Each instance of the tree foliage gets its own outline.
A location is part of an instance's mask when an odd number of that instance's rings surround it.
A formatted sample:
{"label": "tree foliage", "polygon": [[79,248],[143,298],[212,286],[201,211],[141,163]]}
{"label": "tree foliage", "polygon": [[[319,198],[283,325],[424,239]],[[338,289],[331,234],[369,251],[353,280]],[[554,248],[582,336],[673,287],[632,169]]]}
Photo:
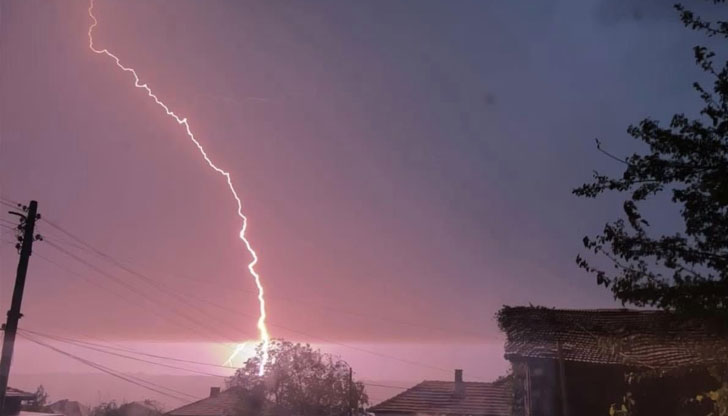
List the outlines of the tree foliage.
{"label": "tree foliage", "polygon": [[[652,306],[684,313],[728,315],[728,62],[716,65],[716,53],[707,46],[695,46],[694,51],[695,62],[712,81],[710,89],[697,82],[693,84],[703,104],[699,116],[693,118],[676,113],[667,127],[649,118],[629,127],[628,132],[632,137],[646,144],[649,151],[642,154],[636,153],[624,159],[617,158],[597,145],[600,150],[624,165],[622,176],[612,177],[595,172],[593,181],[572,191],[579,196],[593,198],[611,190],[627,194],[623,206],[625,217],[606,224],[600,235],[584,238],[584,246],[593,253],[604,255],[614,267],[599,267],[581,256],[577,257],[577,265],[595,274],[598,283],[611,289],[615,297],[625,303],[641,306]],[[669,195],[672,202],[678,205],[683,227],[676,232],[654,232],[642,210],[646,201],[659,195]],[[706,20],[680,5],[675,5],[685,26],[721,42],[728,38],[728,22]],[[711,0],[718,7],[725,7],[723,0]]]}
{"label": "tree foliage", "polygon": [[124,416],[124,414],[121,410],[120,406],[114,401],[110,401],[101,403],[91,409],[90,416]]}
{"label": "tree foliage", "polygon": [[117,416],[140,415],[152,416],[156,415],[160,415],[164,412],[163,407],[159,402],[148,399],[142,401],[128,402],[123,403],[120,405],[115,401],[104,402],[91,409],[90,416]]}
{"label": "tree foliage", "polygon": [[241,394],[239,414],[253,414],[297,416],[333,416],[348,415],[351,409],[356,414],[363,414],[363,407],[369,403],[364,384],[349,379],[350,368],[347,363],[333,356],[314,349],[310,345],[277,340],[270,343],[269,357],[263,376],[259,375],[259,365],[262,359],[262,348],[258,346],[256,355],[248,360],[243,365],[228,382],[228,387],[240,389]]}
{"label": "tree foliage", "polygon": [[45,389],[43,385],[39,385],[36,390],[34,399],[25,405],[23,406],[23,410],[31,412],[41,412],[45,411],[48,400],[48,394]]}

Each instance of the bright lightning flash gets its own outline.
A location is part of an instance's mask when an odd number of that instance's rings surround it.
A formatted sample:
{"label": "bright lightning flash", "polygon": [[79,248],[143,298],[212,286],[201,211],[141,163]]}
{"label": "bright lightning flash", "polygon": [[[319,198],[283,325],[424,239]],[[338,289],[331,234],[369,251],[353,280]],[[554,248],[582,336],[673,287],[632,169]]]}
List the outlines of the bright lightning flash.
{"label": "bright lightning flash", "polygon": [[233,367],[233,361],[239,354],[243,352],[247,345],[246,343],[241,343],[243,344],[238,344],[233,352],[230,356],[223,364],[228,366]]}
{"label": "bright lightning flash", "polygon": [[[197,148],[207,164],[216,172],[225,178],[230,191],[237,204],[237,215],[243,221],[239,236],[252,258],[251,262],[247,266],[250,273],[253,277],[258,290],[259,314],[257,325],[262,343],[262,358],[259,368],[259,375],[263,375],[268,358],[268,352],[270,341],[270,336],[265,322],[266,318],[266,312],[264,290],[259,274],[254,270],[258,260],[257,255],[245,235],[248,222],[246,217],[243,213],[241,200],[233,185],[230,173],[215,165],[193,133],[186,118],[181,117],[169,109],[169,107],[154,94],[148,84],[142,83],[137,73],[133,68],[122,65],[119,58],[107,49],[98,49],[94,47],[93,38],[93,30],[99,24],[93,13],[94,0],[90,0],[88,14],[92,21],[88,30],[89,48],[96,54],[105,55],[114,60],[117,67],[133,76],[135,87],[145,90],[149,97],[180,125],[184,126],[187,135]],[[229,363],[241,351],[245,344],[240,344],[228,361]]]}

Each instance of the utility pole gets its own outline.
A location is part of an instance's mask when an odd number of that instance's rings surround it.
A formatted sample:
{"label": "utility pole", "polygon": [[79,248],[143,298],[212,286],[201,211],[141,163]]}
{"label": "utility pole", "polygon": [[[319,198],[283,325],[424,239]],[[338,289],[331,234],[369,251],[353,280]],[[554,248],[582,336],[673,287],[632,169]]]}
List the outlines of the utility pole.
{"label": "utility pole", "polygon": [[22,315],[20,311],[29,259],[32,251],[32,243],[38,237],[34,235],[35,220],[41,217],[37,213],[37,201],[31,201],[28,207],[22,207],[25,214],[11,211],[10,213],[20,217],[20,224],[18,228],[23,231],[21,244],[19,244],[20,254],[19,262],[17,267],[16,278],[12,299],[11,307],[7,314],[7,321],[3,328],[4,332],[2,351],[0,358],[0,416],[5,416],[5,400],[12,357],[18,322]]}

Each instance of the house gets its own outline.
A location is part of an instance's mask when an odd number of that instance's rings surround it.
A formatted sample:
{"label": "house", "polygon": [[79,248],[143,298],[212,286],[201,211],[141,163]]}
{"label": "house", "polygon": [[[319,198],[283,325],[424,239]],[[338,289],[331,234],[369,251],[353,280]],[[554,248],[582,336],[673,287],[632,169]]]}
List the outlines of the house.
{"label": "house", "polygon": [[7,387],[6,391],[5,402],[4,407],[5,415],[17,415],[21,410],[22,404],[35,400],[36,397],[34,393],[31,393],[10,387]]}
{"label": "house", "polygon": [[22,410],[24,406],[36,400],[36,394],[27,392],[17,389],[8,386],[6,390],[4,416],[64,416],[56,413],[30,411]]}
{"label": "house", "polygon": [[161,416],[160,406],[156,403],[149,400],[143,401],[136,401],[123,404],[119,408],[119,413],[124,416]]}
{"label": "house", "polygon": [[513,415],[521,416],[608,414],[612,405],[620,408],[627,393],[634,401],[634,413],[642,415],[689,415],[706,414],[709,403],[692,400],[699,394],[717,388],[719,384],[710,374],[711,367],[728,363],[728,339],[725,329],[714,321],[679,318],[670,312],[617,309],[589,310],[563,310],[538,307],[504,307],[498,314],[499,325],[506,335],[505,358],[511,362],[514,390]]}
{"label": "house", "polygon": [[209,396],[205,398],[170,411],[165,414],[167,416],[228,416],[234,413],[240,402],[240,392],[233,388],[222,391],[219,387],[211,387]]}
{"label": "house", "polygon": [[89,416],[91,410],[86,406],[82,404],[77,401],[73,401],[66,399],[62,399],[64,400],[59,400],[47,406],[47,409],[57,414],[61,414],[65,416]]}
{"label": "house", "polygon": [[454,381],[424,381],[409,389],[395,396],[376,405],[368,410],[378,416],[433,415],[509,416],[512,399],[512,389],[507,381],[503,381],[491,383],[479,382],[464,382],[462,370],[455,370],[455,376]]}

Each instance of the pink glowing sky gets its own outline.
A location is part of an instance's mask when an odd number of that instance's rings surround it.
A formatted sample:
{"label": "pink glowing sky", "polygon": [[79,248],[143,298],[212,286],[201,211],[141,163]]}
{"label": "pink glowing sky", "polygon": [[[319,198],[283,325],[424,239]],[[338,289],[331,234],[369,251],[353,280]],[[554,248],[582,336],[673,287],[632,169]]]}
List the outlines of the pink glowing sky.
{"label": "pink glowing sky", "polygon": [[[676,88],[674,79],[692,80],[690,64],[665,65],[692,42],[652,1],[644,18],[634,19],[626,2],[548,2],[530,8],[529,2],[252,2],[214,1],[117,2],[98,0],[96,42],[133,66],[174,111],[186,117],[215,162],[232,173],[250,221],[248,236],[261,257],[258,268],[267,291],[271,335],[317,343],[360,365],[367,378],[450,378],[448,374],[391,361],[340,344],[407,356],[448,369],[457,366],[489,379],[505,370],[494,314],[502,304],[541,304],[564,307],[614,307],[610,296],[572,264],[582,237],[616,214],[616,209],[573,198],[569,190],[588,178],[593,168],[615,169],[593,149],[593,136],[607,137],[617,151],[630,148],[623,128],[640,117],[682,107],[690,88]],[[209,170],[182,130],[106,58],[89,52],[86,36],[89,21],[84,2],[6,1],[0,9],[0,181],[2,196],[21,201],[37,198],[43,215],[182,296],[172,296],[92,257],[88,259],[147,294],[154,302],[128,291],[43,243],[38,243],[30,267],[21,327],[80,338],[93,337],[121,342],[189,344],[178,354],[218,354],[216,344],[256,338],[257,304],[233,202],[222,179]],[[11,244],[0,247],[0,306],[8,308],[17,257]],[[62,372],[69,368],[52,351],[30,355],[21,349],[13,371],[38,372],[38,361]],[[41,221],[38,232],[63,247],[67,238]],[[205,331],[178,316],[181,312],[207,322]],[[149,311],[161,309],[179,314],[170,320]]]}

